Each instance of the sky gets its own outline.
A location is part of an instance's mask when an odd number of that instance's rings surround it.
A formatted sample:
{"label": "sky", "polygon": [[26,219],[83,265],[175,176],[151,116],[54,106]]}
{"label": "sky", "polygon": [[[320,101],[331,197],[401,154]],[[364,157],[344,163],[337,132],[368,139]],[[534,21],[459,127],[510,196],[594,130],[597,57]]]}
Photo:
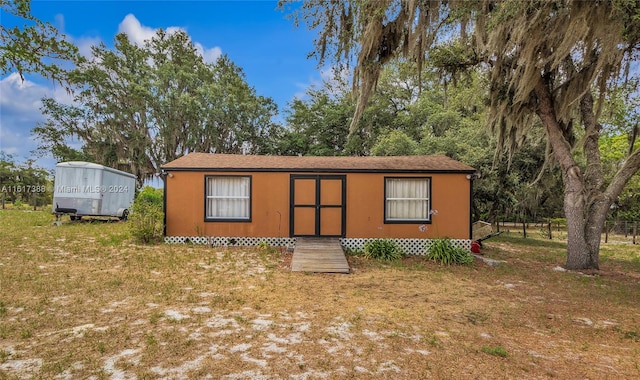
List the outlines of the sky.
{"label": "sky", "polygon": [[[211,0],[189,1],[161,0],[133,1],[119,0],[103,1],[83,0],[32,0],[31,9],[33,16],[50,23],[66,35],[68,39],[78,46],[83,55],[90,56],[90,47],[101,42],[111,49],[116,33],[126,33],[133,42],[140,43],[154,34],[158,28],[169,30],[176,28],[186,31],[206,61],[211,62],[224,53],[245,72],[247,82],[259,95],[272,98],[279,106],[280,120],[284,120],[286,108],[293,99],[303,97],[308,87],[320,85],[330,70],[318,67],[318,62],[307,57],[314,47],[315,32],[307,30],[305,26],[295,27],[293,21],[287,18],[287,13],[277,9],[277,1],[217,1]],[[0,78],[0,151],[12,155],[18,163],[35,157],[32,153],[38,146],[30,130],[45,119],[39,110],[42,96],[53,97],[60,102],[71,103],[72,97],[59,85],[32,74],[26,74],[24,83],[16,73],[11,73]],[[53,157],[37,158],[36,165],[49,169],[56,167]],[[12,27],[17,21],[3,13],[0,20],[4,26]]]}

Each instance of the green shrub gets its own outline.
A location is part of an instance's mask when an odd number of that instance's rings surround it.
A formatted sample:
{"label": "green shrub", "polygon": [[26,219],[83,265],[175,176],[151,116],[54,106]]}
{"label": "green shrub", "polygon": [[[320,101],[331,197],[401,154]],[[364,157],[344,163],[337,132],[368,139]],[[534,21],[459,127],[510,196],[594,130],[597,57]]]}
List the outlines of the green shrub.
{"label": "green shrub", "polygon": [[473,257],[468,250],[461,248],[454,247],[450,239],[434,239],[432,242],[428,250],[428,257],[432,260],[445,265],[458,264],[469,264],[473,262]]}
{"label": "green shrub", "polygon": [[388,261],[392,261],[400,259],[404,254],[402,250],[394,240],[388,239],[377,239],[365,243],[364,248],[364,256],[371,259],[379,259]]}
{"label": "green shrub", "polygon": [[154,243],[160,241],[163,236],[164,221],[163,206],[163,193],[161,189],[157,189],[147,186],[137,195],[131,210],[128,220],[129,230],[136,241],[143,243]]}

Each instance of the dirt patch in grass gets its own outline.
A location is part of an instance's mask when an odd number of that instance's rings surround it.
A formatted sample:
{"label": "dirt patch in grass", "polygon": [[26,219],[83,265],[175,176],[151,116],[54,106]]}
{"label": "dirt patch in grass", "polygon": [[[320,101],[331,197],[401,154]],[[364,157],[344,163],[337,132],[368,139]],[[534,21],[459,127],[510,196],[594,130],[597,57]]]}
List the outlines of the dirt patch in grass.
{"label": "dirt patch in grass", "polygon": [[381,263],[350,255],[351,275],[291,273],[291,254],[277,249],[229,249],[187,245],[132,245],[124,223],[66,223],[56,228],[48,214],[0,211],[3,239],[0,272],[0,378],[118,379],[149,378],[297,379],[332,378],[634,378],[640,376],[640,280],[637,275],[638,246],[608,246],[602,250],[602,272],[586,274],[556,270],[564,261],[563,245],[536,240],[495,239],[485,244],[484,255],[508,262],[495,268],[476,262],[473,266],[443,267],[416,256],[394,263]]}

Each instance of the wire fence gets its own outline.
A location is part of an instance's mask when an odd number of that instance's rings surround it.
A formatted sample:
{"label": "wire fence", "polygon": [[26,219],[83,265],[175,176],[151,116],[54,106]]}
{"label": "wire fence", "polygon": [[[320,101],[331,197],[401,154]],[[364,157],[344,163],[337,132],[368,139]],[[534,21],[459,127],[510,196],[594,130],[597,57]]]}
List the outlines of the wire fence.
{"label": "wire fence", "polygon": [[[492,231],[525,238],[530,237],[538,237],[553,240],[566,240],[567,236],[567,232],[566,223],[559,221],[535,222],[514,222],[500,221],[491,226]],[[640,221],[610,220],[605,222],[605,226],[602,232],[602,241],[605,243],[623,243],[640,244]]]}

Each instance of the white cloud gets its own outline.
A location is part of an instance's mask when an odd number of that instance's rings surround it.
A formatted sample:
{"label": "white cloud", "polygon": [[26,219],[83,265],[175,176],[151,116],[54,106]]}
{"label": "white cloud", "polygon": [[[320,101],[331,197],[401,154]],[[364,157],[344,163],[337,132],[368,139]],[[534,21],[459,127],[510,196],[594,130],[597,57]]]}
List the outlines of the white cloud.
{"label": "white cloud", "polygon": [[31,158],[31,151],[37,148],[37,143],[31,136],[31,131],[37,123],[45,120],[40,110],[42,104],[41,99],[46,96],[52,97],[58,101],[67,104],[72,101],[72,97],[59,85],[54,88],[46,87],[27,80],[22,81],[18,73],[13,73],[0,80],[0,110],[0,150],[6,153],[14,155],[20,159]]}
{"label": "white cloud", "polygon": [[23,81],[18,73],[13,73],[6,77],[0,80],[0,91],[3,95],[0,99],[0,106],[3,110],[3,114],[15,110],[19,112],[23,112],[40,106],[40,99],[42,96],[42,92],[36,84],[26,79]]}
{"label": "white cloud", "polygon": [[136,17],[132,14],[128,14],[118,26],[118,33],[125,33],[129,38],[132,42],[139,46],[142,46],[146,40],[149,40],[155,35],[156,31],[155,29],[148,27],[142,25]]}
{"label": "white cloud", "polygon": [[[130,41],[139,46],[144,45],[145,41],[149,40],[156,35],[157,29],[143,25],[133,14],[128,14],[118,26],[118,33],[124,33],[129,37]],[[220,47],[206,48],[199,42],[194,42],[194,45],[197,51],[207,63],[213,63],[221,56],[222,52]],[[170,35],[179,31],[187,32],[184,28],[173,26],[165,28],[166,33]]]}

